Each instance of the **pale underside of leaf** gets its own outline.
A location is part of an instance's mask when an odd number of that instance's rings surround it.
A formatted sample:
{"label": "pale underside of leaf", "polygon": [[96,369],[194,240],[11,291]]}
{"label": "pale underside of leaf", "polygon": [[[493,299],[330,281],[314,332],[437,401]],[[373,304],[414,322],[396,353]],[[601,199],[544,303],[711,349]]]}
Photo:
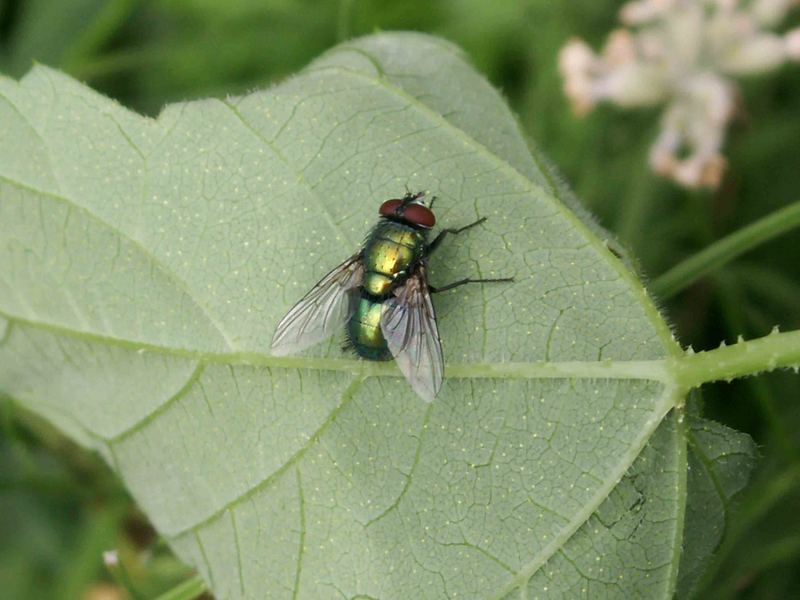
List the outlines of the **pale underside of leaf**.
{"label": "pale underside of leaf", "polygon": [[[171,106],[155,121],[140,118],[57,73],[38,67],[20,83],[0,79],[0,119],[9,134],[0,138],[0,325],[0,389],[104,454],[173,548],[200,571],[219,597],[535,597],[557,588],[567,597],[586,588],[604,595],[669,597],[675,588],[683,528],[686,456],[681,423],[661,420],[679,400],[666,359],[675,349],[668,330],[635,278],[606,248],[595,225],[585,223],[562,205],[547,169],[536,163],[502,101],[450,46],[422,35],[379,35],[333,50],[300,75],[271,90],[225,101],[212,100]],[[446,360],[445,386],[433,405],[422,404],[390,365],[372,366],[342,356],[334,341],[296,357],[272,357],[268,350],[274,327],[286,310],[325,272],[352,253],[374,220],[379,201],[400,194],[406,186],[436,192],[438,222],[456,226],[486,215],[486,225],[446,244],[431,264],[434,284],[469,274],[516,277],[511,286],[479,286],[435,299]],[[663,540],[637,558],[651,537]]]}

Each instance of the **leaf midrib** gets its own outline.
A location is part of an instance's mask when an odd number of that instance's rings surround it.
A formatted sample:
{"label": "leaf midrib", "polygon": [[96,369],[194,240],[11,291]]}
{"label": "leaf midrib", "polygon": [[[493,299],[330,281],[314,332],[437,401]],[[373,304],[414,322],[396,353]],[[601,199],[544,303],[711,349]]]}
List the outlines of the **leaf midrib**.
{"label": "leaf midrib", "polygon": [[[199,363],[347,372],[368,377],[402,377],[394,363],[348,359],[299,356],[278,356],[254,352],[204,352],[160,345],[139,343],[124,339],[89,333],[16,316],[0,310],[0,317],[9,322],[3,340],[8,339],[15,324],[26,326],[83,341],[100,343],[138,352],[147,352],[195,361]],[[492,378],[515,379],[553,379],[557,378],[649,380],[671,385],[676,382],[672,365],[673,361],[667,358],[645,360],[553,361],[508,362],[448,362],[444,377],[456,379],[481,379]]]}

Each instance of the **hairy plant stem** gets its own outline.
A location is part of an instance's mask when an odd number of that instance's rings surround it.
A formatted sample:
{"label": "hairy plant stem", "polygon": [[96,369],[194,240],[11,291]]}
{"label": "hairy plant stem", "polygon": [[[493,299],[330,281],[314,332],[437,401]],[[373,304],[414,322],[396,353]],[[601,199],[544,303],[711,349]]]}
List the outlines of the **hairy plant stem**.
{"label": "hairy plant stem", "polygon": [[709,382],[723,380],[729,381],[733,379],[779,368],[800,368],[800,330],[782,333],[775,330],[770,334],[761,338],[740,342],[730,346],[723,345],[716,349],[699,353],[687,352],[683,357],[667,359],[668,367],[680,387],[687,390]]}

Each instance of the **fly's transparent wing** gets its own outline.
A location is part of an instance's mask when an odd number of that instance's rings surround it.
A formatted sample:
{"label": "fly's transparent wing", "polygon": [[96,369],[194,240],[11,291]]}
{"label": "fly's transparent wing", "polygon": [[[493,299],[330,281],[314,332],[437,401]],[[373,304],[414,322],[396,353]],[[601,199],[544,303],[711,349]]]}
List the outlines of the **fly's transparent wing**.
{"label": "fly's transparent wing", "polygon": [[351,295],[363,280],[363,269],[359,254],[353,256],[332,270],[309,291],[286,315],[278,325],[273,338],[271,348],[273,354],[280,356],[299,352],[329,337],[346,322],[352,310]]}
{"label": "fly's transparent wing", "polygon": [[428,287],[424,266],[420,265],[415,273],[395,292],[395,296],[384,302],[381,317],[381,327],[389,349],[400,369],[416,393],[425,401],[431,402],[439,392],[442,384],[444,366],[441,347],[435,315]]}

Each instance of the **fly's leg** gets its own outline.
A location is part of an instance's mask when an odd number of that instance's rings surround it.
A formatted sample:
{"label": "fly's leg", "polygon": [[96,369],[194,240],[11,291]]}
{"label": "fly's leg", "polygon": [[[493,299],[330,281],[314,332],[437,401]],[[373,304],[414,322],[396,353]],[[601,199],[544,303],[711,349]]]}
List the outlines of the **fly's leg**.
{"label": "fly's leg", "polygon": [[443,229],[427,247],[427,253],[430,254],[434,251],[443,240],[447,234],[451,234],[456,235],[476,226],[481,224],[486,221],[486,217],[482,217],[476,221],[460,228],[449,228]]}
{"label": "fly's leg", "polygon": [[[429,293],[439,293],[451,290],[460,286],[472,283],[506,283],[515,281],[513,277],[505,278],[465,278],[440,287],[428,285]],[[427,247],[427,254],[430,255],[439,245],[448,234],[456,235],[481,224],[486,221],[486,217],[482,217],[474,222],[459,228],[449,228],[443,229]]]}
{"label": "fly's leg", "polygon": [[451,290],[460,286],[472,283],[490,283],[513,282],[515,278],[511,277],[499,278],[481,279],[465,278],[440,287],[436,287],[429,285],[428,288],[431,293],[439,293]]}

